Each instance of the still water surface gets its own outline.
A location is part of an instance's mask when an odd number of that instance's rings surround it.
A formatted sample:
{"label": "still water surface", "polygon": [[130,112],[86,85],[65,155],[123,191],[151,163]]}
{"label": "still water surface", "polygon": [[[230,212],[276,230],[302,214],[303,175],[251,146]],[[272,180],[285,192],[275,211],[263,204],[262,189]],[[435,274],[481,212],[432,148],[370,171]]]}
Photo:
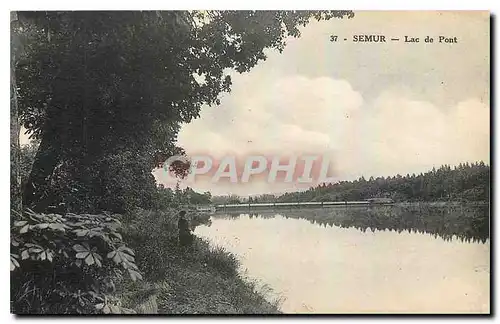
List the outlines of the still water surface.
{"label": "still water surface", "polygon": [[453,235],[441,236],[426,228],[422,231],[401,230],[380,228],[380,221],[373,231],[368,227],[344,226],[336,221],[317,222],[309,216],[315,213],[316,217],[336,219],[332,215],[304,210],[298,211],[250,214],[216,215],[211,218],[211,224],[197,227],[195,233],[237,255],[241,262],[241,270],[246,271],[248,275],[268,285],[274,291],[270,297],[282,296],[281,310],[286,313],[317,312],[321,313],[398,312],[447,312],[474,312],[489,313],[489,276],[489,238],[457,237]]}

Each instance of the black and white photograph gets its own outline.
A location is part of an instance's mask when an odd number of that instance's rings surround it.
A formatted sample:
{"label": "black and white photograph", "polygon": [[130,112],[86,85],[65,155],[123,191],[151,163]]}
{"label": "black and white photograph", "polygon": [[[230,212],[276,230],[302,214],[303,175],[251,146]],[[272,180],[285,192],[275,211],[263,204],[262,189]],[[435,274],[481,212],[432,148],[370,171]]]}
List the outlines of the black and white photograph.
{"label": "black and white photograph", "polygon": [[50,10],[10,10],[10,313],[16,315],[166,315],[292,315],[491,314],[491,211],[492,77],[492,14],[486,10],[345,10]]}

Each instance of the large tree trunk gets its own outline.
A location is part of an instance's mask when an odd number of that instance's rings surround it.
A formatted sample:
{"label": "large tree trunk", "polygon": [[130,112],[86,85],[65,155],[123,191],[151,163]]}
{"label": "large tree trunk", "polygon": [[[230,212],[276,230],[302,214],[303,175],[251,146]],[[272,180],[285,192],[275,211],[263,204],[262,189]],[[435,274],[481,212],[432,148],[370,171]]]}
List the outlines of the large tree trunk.
{"label": "large tree trunk", "polygon": [[53,139],[46,135],[44,135],[41,142],[34,160],[31,172],[24,189],[23,198],[23,204],[37,211],[42,211],[46,206],[39,205],[35,206],[43,195],[44,189],[46,191],[49,178],[52,174],[59,160],[59,148]]}
{"label": "large tree trunk", "polygon": [[[50,132],[44,132],[43,137],[40,144],[32,166],[30,175],[25,186],[22,191],[22,202],[23,206],[32,208],[36,211],[41,211],[46,207],[43,203],[39,204],[44,192],[48,187],[49,176],[51,176],[59,160],[59,144],[57,139],[51,138]],[[50,31],[48,27],[48,21],[46,18],[46,12],[41,11],[39,12],[20,12],[17,18],[19,23],[22,25],[35,22],[42,26],[46,30],[47,36],[50,42]],[[19,142],[19,129],[17,132],[17,138]]]}
{"label": "large tree trunk", "polygon": [[20,49],[19,37],[16,30],[18,21],[17,17],[17,13],[13,11],[11,14],[11,62],[10,66],[11,82],[11,96],[10,119],[10,137],[11,171],[11,209],[20,211],[22,209],[21,188],[20,157],[20,144],[19,142],[20,128],[18,109],[17,86],[15,72],[17,54]]}

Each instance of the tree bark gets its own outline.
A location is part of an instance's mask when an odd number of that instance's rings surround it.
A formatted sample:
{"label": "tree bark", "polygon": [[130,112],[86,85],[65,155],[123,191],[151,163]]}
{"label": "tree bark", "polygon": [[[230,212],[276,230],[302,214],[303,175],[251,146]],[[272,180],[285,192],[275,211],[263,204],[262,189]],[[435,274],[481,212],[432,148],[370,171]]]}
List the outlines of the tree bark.
{"label": "tree bark", "polygon": [[[23,196],[21,202],[23,206],[32,208],[36,211],[42,211],[44,207],[40,205],[36,206],[42,196],[44,191],[47,187],[49,176],[51,176],[59,160],[59,143],[56,138],[51,138],[51,133],[46,130],[43,133],[43,137],[40,144],[28,179],[25,188],[20,188],[19,197]],[[41,11],[39,12],[19,12],[17,19],[21,25],[36,22],[45,28],[47,35],[50,43],[50,31],[48,27],[48,22],[46,18],[46,12]],[[19,147],[19,128],[17,134],[17,144]],[[11,128],[11,139],[14,136]],[[12,113],[11,120],[12,122]]]}
{"label": "tree bark", "polygon": [[19,38],[16,29],[18,21],[17,14],[14,10],[11,14],[11,62],[10,66],[11,92],[10,123],[10,144],[11,166],[11,208],[18,211],[22,210],[21,187],[20,158],[20,145],[19,141],[20,127],[18,109],[17,86],[15,72],[17,60],[17,54],[20,49],[19,42]]}
{"label": "tree bark", "polygon": [[51,138],[44,134],[33,163],[32,169],[23,192],[23,199],[22,203],[26,206],[38,211],[43,211],[43,206],[36,206],[36,204],[43,195],[44,190],[47,188],[48,179],[52,174],[59,160],[59,149],[53,138]]}

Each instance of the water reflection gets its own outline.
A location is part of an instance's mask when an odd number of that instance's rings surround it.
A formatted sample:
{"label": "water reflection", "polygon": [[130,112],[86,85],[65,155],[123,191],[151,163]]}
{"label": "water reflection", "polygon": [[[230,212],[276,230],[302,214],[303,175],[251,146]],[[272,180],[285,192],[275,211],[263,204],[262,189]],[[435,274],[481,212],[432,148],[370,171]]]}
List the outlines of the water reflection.
{"label": "water reflection", "polygon": [[[423,205],[356,207],[339,207],[319,209],[287,210],[251,212],[247,214],[250,218],[261,217],[273,217],[276,213],[288,218],[295,218],[304,219],[314,224],[321,226],[348,228],[353,227],[363,232],[388,230],[400,233],[404,231],[408,232],[427,233],[448,241],[452,240],[454,237],[466,242],[480,242],[485,243],[489,237],[489,206],[435,206],[424,204]],[[229,212],[215,217],[240,217],[241,212]]]}
{"label": "water reflection", "polygon": [[[473,222],[466,215],[439,211],[429,216],[407,213],[397,214],[392,210],[376,207],[380,209],[316,210],[280,211],[280,214],[263,212],[258,214],[229,214],[213,216],[211,226],[197,226],[196,233],[238,255],[242,263],[241,271],[247,270],[250,277],[258,279],[272,288],[276,294],[285,297],[281,310],[287,313],[383,313],[387,312],[408,313],[489,313],[489,239],[480,244],[486,236],[484,228],[477,220]],[[432,237],[422,232],[438,235],[444,239]],[[450,220],[460,221],[462,226],[458,226]],[[453,235],[462,238],[450,240]]]}

